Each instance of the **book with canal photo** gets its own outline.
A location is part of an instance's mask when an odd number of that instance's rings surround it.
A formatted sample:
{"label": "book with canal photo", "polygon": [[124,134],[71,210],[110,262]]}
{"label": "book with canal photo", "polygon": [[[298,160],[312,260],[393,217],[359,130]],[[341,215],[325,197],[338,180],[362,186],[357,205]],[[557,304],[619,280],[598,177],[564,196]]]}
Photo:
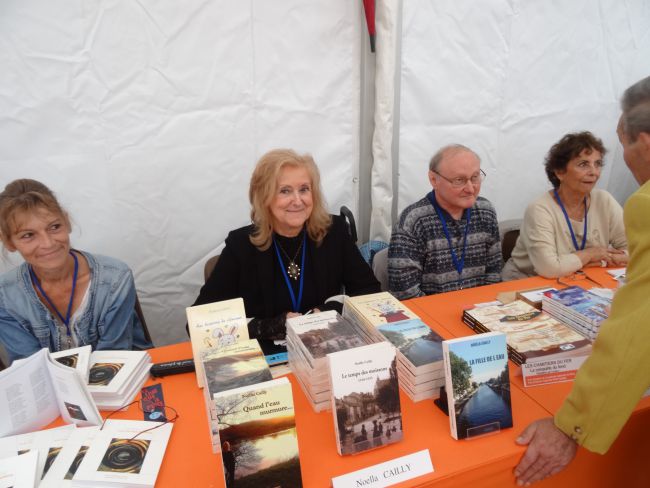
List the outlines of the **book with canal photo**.
{"label": "book with canal photo", "polygon": [[446,381],[446,386],[451,434],[456,439],[464,439],[502,430],[513,426],[510,393],[510,386],[505,333],[493,332],[443,341],[443,352]]}
{"label": "book with canal photo", "polygon": [[331,398],[338,453],[342,455],[355,454],[401,441],[403,437],[396,352],[394,347],[386,341],[328,355],[332,391]]}
{"label": "book with canal photo", "polygon": [[237,487],[302,487],[302,481],[291,384],[285,376],[277,379],[222,392],[215,395],[224,476],[226,488]]}

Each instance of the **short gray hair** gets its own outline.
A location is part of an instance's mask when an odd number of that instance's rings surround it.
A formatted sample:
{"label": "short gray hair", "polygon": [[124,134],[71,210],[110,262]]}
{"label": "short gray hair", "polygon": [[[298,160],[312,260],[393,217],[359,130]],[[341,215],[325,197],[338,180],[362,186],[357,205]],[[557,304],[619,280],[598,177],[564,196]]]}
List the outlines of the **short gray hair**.
{"label": "short gray hair", "polygon": [[621,106],[623,111],[622,120],[622,127],[624,132],[630,139],[633,143],[641,132],[650,133],[650,75],[626,89],[621,100]]}
{"label": "short gray hair", "polygon": [[455,143],[447,145],[438,150],[432,158],[429,163],[429,170],[435,172],[438,168],[443,159],[448,156],[452,156],[460,152],[468,152],[472,154],[477,158],[480,164],[481,159],[473,150],[464,145]]}

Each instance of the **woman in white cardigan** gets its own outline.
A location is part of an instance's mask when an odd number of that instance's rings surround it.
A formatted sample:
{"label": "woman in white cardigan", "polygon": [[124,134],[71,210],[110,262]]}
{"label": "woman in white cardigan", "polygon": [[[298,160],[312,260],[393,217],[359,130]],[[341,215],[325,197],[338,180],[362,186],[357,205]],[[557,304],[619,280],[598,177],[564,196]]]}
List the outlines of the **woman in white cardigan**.
{"label": "woman in white cardigan", "polygon": [[622,208],[608,192],[594,188],[600,176],[606,151],[601,140],[589,132],[567,134],[551,148],[546,158],[545,169],[553,188],[531,203],[526,210],[519,237],[511,255],[502,272],[503,279],[507,280],[536,275],[553,278],[569,275],[586,266],[626,266],[628,258]]}

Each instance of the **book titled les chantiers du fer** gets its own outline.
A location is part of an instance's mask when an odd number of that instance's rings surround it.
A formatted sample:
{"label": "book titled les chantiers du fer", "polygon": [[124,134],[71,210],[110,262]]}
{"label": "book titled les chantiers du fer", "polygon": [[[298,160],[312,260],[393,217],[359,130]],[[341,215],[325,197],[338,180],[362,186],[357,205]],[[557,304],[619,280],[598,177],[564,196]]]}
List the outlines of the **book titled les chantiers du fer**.
{"label": "book titled les chantiers du fer", "polygon": [[510,395],[510,387],[505,333],[493,332],[443,341],[443,357],[445,366],[446,386],[451,434],[456,439],[463,439],[501,430],[512,426],[512,413]]}

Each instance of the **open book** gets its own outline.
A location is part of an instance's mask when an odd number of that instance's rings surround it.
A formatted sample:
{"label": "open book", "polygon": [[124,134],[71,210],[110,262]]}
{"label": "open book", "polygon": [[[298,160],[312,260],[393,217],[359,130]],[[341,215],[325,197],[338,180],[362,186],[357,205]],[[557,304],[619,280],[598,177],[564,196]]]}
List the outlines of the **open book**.
{"label": "open book", "polygon": [[0,373],[0,413],[0,437],[29,432],[43,428],[61,415],[65,422],[76,424],[80,426],[99,425],[102,421],[101,417],[84,381],[75,370],[52,359],[47,349],[44,348],[27,358],[14,361],[11,367]]}
{"label": "open book", "polygon": [[88,383],[89,379],[90,363],[90,359],[92,350],[90,345],[78,347],[57,352],[50,353],[51,357],[63,365],[68,366],[76,370],[85,383]]}

